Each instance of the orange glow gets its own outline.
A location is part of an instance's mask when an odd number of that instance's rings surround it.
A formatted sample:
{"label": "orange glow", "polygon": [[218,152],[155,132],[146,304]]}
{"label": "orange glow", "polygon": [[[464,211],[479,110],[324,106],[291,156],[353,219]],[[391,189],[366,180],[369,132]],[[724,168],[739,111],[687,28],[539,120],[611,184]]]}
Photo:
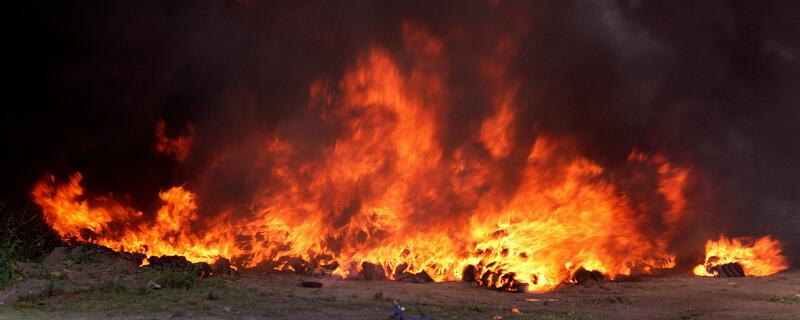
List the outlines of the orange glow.
{"label": "orange glow", "polygon": [[722,235],[718,241],[709,240],[706,244],[706,264],[701,264],[696,266],[693,271],[695,275],[702,276],[714,276],[715,274],[708,272],[706,267],[721,265],[735,262],[740,264],[748,276],[766,276],[774,274],[784,270],[788,268],[788,263],[785,257],[781,253],[782,244],[768,235],[754,240],[749,238],[728,238]]}
{"label": "orange glow", "polygon": [[511,105],[515,95],[515,91],[511,91],[502,97],[497,109],[497,113],[483,122],[480,128],[479,138],[489,152],[495,158],[505,157],[511,150],[514,131],[511,127],[515,115]]}
{"label": "orange glow", "polygon": [[422,53],[435,55],[441,53],[444,46],[443,42],[441,40],[427,32],[425,26],[419,23],[408,22],[404,22],[402,28],[404,44],[407,50],[414,51]]}
{"label": "orange glow", "polygon": [[[44,219],[53,229],[66,238],[80,235],[82,229],[95,234],[101,234],[105,232],[109,223],[119,220],[131,219],[140,217],[142,213],[117,204],[112,202],[104,201],[108,205],[93,208],[84,200],[79,199],[85,191],[79,184],[83,177],[79,172],[70,177],[69,181],[63,185],[55,186],[55,177],[51,175],[47,176],[34,187],[31,193],[37,204],[44,210]],[[103,197],[97,200],[105,200]]]}
{"label": "orange glow", "polygon": [[172,156],[178,162],[183,162],[189,157],[190,149],[194,139],[194,127],[191,123],[187,124],[187,131],[186,135],[179,136],[171,138],[166,135],[166,125],[163,120],[159,120],[156,125],[155,133],[156,141],[155,150],[159,153]]}
{"label": "orange glow", "polygon": [[[448,148],[443,147],[441,113],[454,109],[446,79],[445,40],[429,33],[422,25],[407,23],[402,26],[406,52],[394,54],[375,45],[354,61],[337,82],[324,77],[310,84],[309,110],[339,132],[335,140],[321,148],[314,159],[297,156],[305,151],[278,131],[258,147],[259,155],[271,163],[266,171],[252,173],[268,178],[245,211],[205,212],[202,201],[188,187],[178,186],[159,193],[161,208],[148,215],[119,204],[111,197],[85,197],[79,173],[61,185],[50,175],[38,183],[31,192],[35,202],[43,209],[48,222],[63,238],[75,237],[114,248],[156,255],[185,255],[189,260],[210,262],[219,257],[229,257],[237,267],[269,266],[275,269],[313,272],[336,263],[333,273],[348,278],[360,273],[362,261],[382,266],[390,278],[399,265],[409,272],[425,271],[436,281],[460,279],[466,265],[476,266],[483,285],[501,287],[515,281],[529,284],[530,291],[548,290],[568,280],[580,268],[600,271],[609,278],[674,266],[674,255],[666,250],[676,228],[686,220],[684,191],[690,170],[670,164],[663,156],[634,153],[627,161],[656,178],[653,194],[667,204],[664,212],[650,213],[633,204],[605,167],[583,156],[572,139],[539,134],[533,137],[529,130],[514,131],[516,117],[523,110],[517,94],[518,83],[505,72],[515,49],[510,37],[503,37],[485,64],[476,65],[493,85],[487,88],[491,113],[467,127],[474,128],[463,144]],[[667,225],[662,232],[645,228],[651,223]],[[518,163],[509,169],[508,159],[518,155]],[[92,230],[92,237],[83,237],[82,229]],[[660,215],[660,221],[648,221],[651,214]],[[163,121],[156,129],[163,137]],[[398,65],[398,54],[407,59]]]}
{"label": "orange glow", "polygon": [[46,220],[65,240],[74,237],[109,247],[113,249],[145,253],[149,255],[185,255],[189,260],[212,262],[218,257],[229,256],[231,251],[224,244],[233,242],[232,235],[226,234],[226,228],[215,229],[200,237],[190,232],[190,224],[197,221],[195,195],[179,186],[158,194],[164,205],[158,210],[156,219],[151,223],[144,222],[142,213],[118,203],[109,197],[98,197],[89,201],[81,199],[84,191],[80,184],[82,177],[80,173],[75,173],[67,183],[57,185],[54,176],[47,176],[34,187],[32,194],[36,203],[43,208]]}

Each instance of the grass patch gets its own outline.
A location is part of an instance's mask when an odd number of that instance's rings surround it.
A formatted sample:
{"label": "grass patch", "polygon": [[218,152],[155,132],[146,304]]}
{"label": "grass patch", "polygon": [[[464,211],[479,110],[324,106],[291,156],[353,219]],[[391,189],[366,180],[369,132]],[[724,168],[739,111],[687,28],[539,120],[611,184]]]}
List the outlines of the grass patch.
{"label": "grass patch", "polygon": [[21,278],[22,274],[15,262],[34,260],[61,243],[60,239],[44,221],[40,209],[31,209],[30,204],[12,206],[16,209],[12,209],[4,202],[0,202],[0,239],[0,289],[5,288],[10,282]]}
{"label": "grass patch", "polygon": [[80,249],[80,253],[77,255],[71,257],[70,260],[75,264],[86,264],[96,262],[96,261],[89,252],[89,250],[87,246],[81,246]]}
{"label": "grass patch", "polygon": [[30,203],[21,203],[0,202],[0,236],[0,241],[5,243],[14,242],[18,261],[25,260],[34,260],[50,252],[55,247],[62,245],[61,239],[44,221],[41,210],[36,206]]}
{"label": "grass patch", "polygon": [[94,289],[101,292],[106,293],[127,293],[129,290],[129,288],[121,284],[116,281],[105,281],[95,287]]}
{"label": "grass patch", "polygon": [[197,279],[193,272],[185,272],[169,270],[166,270],[159,272],[158,276],[153,280],[164,288],[181,289],[191,289],[195,287],[195,282]]}
{"label": "grass patch", "polygon": [[[132,287],[128,287],[110,281],[99,284],[89,291],[74,293],[52,292],[55,294],[44,293],[34,296],[26,297],[16,303],[14,311],[18,313],[44,313],[40,316],[53,315],[119,314],[149,314],[163,312],[204,312],[210,310],[224,310],[217,305],[237,307],[243,307],[247,305],[254,305],[264,301],[252,292],[229,287],[222,280],[212,279],[196,281],[191,289],[183,287],[174,288],[152,289],[143,284]],[[179,279],[177,275],[164,276],[170,279]]]}
{"label": "grass patch", "polygon": [[772,302],[775,302],[789,304],[800,304],[800,296],[794,295],[787,295],[783,296],[774,296],[769,298],[768,300]]}
{"label": "grass patch", "polygon": [[40,306],[45,304],[43,300],[64,294],[64,290],[62,286],[59,282],[51,280],[48,285],[45,289],[38,293],[32,294],[26,294],[18,296],[16,300],[17,304],[23,306]]}
{"label": "grass patch", "polygon": [[[433,304],[401,302],[401,305],[405,307],[405,316],[415,317],[423,315],[429,316],[435,319],[470,319],[479,317],[485,319],[491,319],[496,316],[498,316],[503,319],[524,320],[598,320],[603,319],[594,316],[579,314],[573,311],[569,312],[556,312],[532,309],[504,307],[488,304],[477,304],[469,306],[460,305],[456,303]],[[375,305],[383,310],[389,310],[386,304]]]}
{"label": "grass patch", "polygon": [[[290,297],[283,289],[268,287],[263,291],[240,286],[235,280],[222,278],[196,279],[190,289],[184,287],[155,289],[146,286],[147,281],[154,278],[171,279],[183,277],[174,274],[166,275],[167,271],[147,271],[136,283],[128,282],[126,287],[114,282],[101,282],[90,290],[74,293],[67,292],[49,297],[42,296],[30,297],[29,301],[19,302],[5,310],[0,306],[0,313],[10,311],[10,317],[26,315],[41,318],[78,318],[101,315],[113,317],[117,315],[133,315],[157,318],[179,317],[242,318],[256,317],[311,318],[386,319],[395,309],[388,294],[376,292],[363,297],[335,296],[323,291],[319,292],[299,291]],[[491,318],[496,315],[504,319],[533,320],[582,320],[597,319],[573,313],[561,313],[524,309],[519,313],[512,313],[511,308],[499,307],[489,304],[481,304],[478,310],[466,310],[463,305],[448,303],[426,303],[403,301],[402,305],[406,307],[405,316],[418,316],[420,311],[436,319]]]}
{"label": "grass patch", "polygon": [[15,262],[22,259],[19,241],[15,239],[11,239],[8,235],[0,237],[0,288],[4,288],[6,286],[13,280],[20,278],[22,274]]}

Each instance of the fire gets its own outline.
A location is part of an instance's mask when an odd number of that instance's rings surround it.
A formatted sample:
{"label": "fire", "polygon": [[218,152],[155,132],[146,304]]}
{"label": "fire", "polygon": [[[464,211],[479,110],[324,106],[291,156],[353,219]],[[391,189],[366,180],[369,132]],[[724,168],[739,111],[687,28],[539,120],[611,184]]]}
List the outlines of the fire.
{"label": "fire", "polygon": [[696,266],[693,271],[695,275],[702,276],[714,276],[715,274],[710,271],[710,267],[722,265],[730,263],[737,263],[741,265],[746,275],[759,276],[766,276],[774,274],[784,270],[788,268],[788,263],[785,257],[781,253],[782,244],[768,235],[754,240],[749,238],[728,238],[722,235],[718,241],[709,240],[706,244],[706,249],[705,264],[701,264]]}
{"label": "fire", "polygon": [[143,213],[107,201],[107,198],[100,197],[96,201],[105,203],[108,205],[90,208],[87,201],[78,199],[83,195],[84,189],[79,185],[82,178],[81,173],[75,173],[68,182],[59,186],[55,186],[55,177],[51,175],[47,176],[34,187],[31,193],[39,206],[43,209],[45,221],[57,232],[66,238],[88,232],[92,234],[103,234],[108,229],[108,225],[115,221],[139,218]]}
{"label": "fire", "polygon": [[[225,243],[233,243],[232,237],[225,233],[226,229],[221,228],[203,236],[198,236],[190,232],[191,225],[197,222],[195,195],[181,187],[174,187],[158,194],[164,205],[159,210],[154,221],[146,222],[143,213],[116,202],[111,196],[93,198],[91,202],[81,198],[85,190],[80,185],[82,178],[81,173],[75,173],[65,184],[57,184],[54,176],[48,175],[33,188],[32,194],[37,204],[43,208],[45,221],[65,239],[76,238],[106,246],[114,249],[146,253],[150,255],[185,255],[189,260],[213,262],[216,258],[230,255],[230,248],[225,248]],[[215,242],[214,247],[201,244]]]}
{"label": "fire", "polygon": [[187,124],[187,134],[171,138],[166,135],[166,124],[163,120],[159,120],[156,125],[155,134],[156,139],[155,150],[159,153],[172,156],[178,162],[183,162],[189,157],[190,149],[194,139],[194,126],[190,123]]}
{"label": "fire", "polygon": [[[220,257],[230,258],[237,267],[267,266],[275,269],[311,272],[325,269],[343,277],[356,276],[366,261],[380,266],[391,279],[395,271],[426,272],[436,281],[460,279],[466,267],[473,266],[482,285],[501,288],[513,283],[526,283],[530,290],[548,290],[566,281],[580,268],[599,271],[608,277],[674,267],[674,255],[666,250],[669,242],[686,219],[683,192],[691,171],[668,162],[663,156],[633,151],[627,162],[646,176],[655,177],[653,195],[665,204],[663,212],[648,212],[625,193],[614,173],[583,155],[573,140],[521,129],[516,118],[524,106],[517,93],[518,84],[506,71],[515,49],[509,37],[501,37],[485,63],[477,64],[490,83],[490,112],[459,145],[444,147],[442,114],[455,108],[445,80],[448,48],[446,40],[431,34],[421,24],[407,23],[401,27],[406,51],[396,54],[374,45],[345,71],[337,83],[324,76],[310,85],[309,110],[339,134],[332,142],[320,148],[313,159],[279,129],[259,146],[258,154],[267,169],[253,174],[265,179],[247,209],[209,212],[192,189],[192,182],[160,192],[161,208],[148,215],[120,203],[112,196],[86,197],[79,172],[63,183],[48,175],[32,188],[32,197],[45,213],[46,221],[65,238],[74,237],[120,250],[138,251],[151,255],[183,255],[193,261],[212,261]],[[159,139],[158,150],[184,149],[169,146],[190,144],[192,139]],[[161,121],[156,135],[165,138]],[[177,161],[183,161],[182,152],[174,151]],[[402,67],[397,63],[399,54],[404,58]]]}

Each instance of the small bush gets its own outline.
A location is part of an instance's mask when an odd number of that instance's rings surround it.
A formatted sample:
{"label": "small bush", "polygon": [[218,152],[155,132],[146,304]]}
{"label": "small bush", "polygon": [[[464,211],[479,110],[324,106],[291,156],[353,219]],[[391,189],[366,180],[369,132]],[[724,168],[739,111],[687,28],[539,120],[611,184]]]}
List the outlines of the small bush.
{"label": "small bush", "polygon": [[48,252],[54,247],[60,244],[60,239],[44,221],[40,210],[31,208],[30,204],[13,206],[14,209],[10,209],[6,202],[0,202],[0,239],[0,288],[4,288],[12,280],[21,278],[22,274],[16,264],[17,261],[25,261],[39,257]]}
{"label": "small bush", "polygon": [[0,200],[0,235],[4,235],[0,241],[6,242],[12,241],[16,243],[16,253],[19,259],[23,260],[35,259],[49,253],[55,247],[63,245],[59,236],[45,222],[41,210],[37,207],[29,203],[21,204],[11,204]]}
{"label": "small bush", "polygon": [[167,288],[182,289],[190,289],[194,288],[195,284],[195,277],[192,272],[182,272],[169,270],[161,271],[155,281],[163,287]]}
{"label": "small bush", "polygon": [[20,251],[19,241],[10,238],[5,235],[0,241],[0,288],[4,288],[10,281],[21,277],[21,273],[16,264],[16,262],[22,259]]}

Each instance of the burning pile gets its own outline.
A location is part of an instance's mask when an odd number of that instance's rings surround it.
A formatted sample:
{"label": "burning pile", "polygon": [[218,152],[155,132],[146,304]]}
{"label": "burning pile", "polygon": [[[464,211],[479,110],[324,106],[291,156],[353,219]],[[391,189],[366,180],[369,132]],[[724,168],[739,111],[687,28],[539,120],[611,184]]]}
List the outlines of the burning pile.
{"label": "burning pile", "polygon": [[747,238],[734,238],[730,239],[723,236],[717,241],[709,240],[706,244],[706,254],[705,263],[696,266],[693,271],[695,275],[704,276],[739,277],[746,275],[759,276],[768,276],[789,268],[785,257],[781,255],[781,243],[767,235],[755,240]]}
{"label": "burning pile", "polygon": [[[61,183],[50,174],[33,187],[32,196],[44,212],[45,219],[61,236],[152,256],[185,256],[189,261],[211,263],[225,257],[237,268],[258,267],[309,272],[329,272],[346,278],[367,274],[396,280],[409,279],[441,281],[464,278],[487,287],[511,291],[546,290],[570,280],[579,270],[610,277],[674,267],[675,257],[667,246],[688,219],[684,192],[691,170],[671,163],[665,156],[633,150],[627,159],[628,173],[610,171],[583,155],[573,139],[544,134],[518,122],[515,116],[525,107],[518,98],[517,81],[507,70],[516,50],[510,35],[500,36],[494,48],[477,62],[491,98],[487,116],[460,145],[443,147],[442,113],[455,107],[445,82],[447,43],[415,22],[402,25],[405,52],[394,54],[376,46],[367,51],[335,82],[324,76],[310,85],[308,110],[325,127],[339,134],[327,144],[313,151],[280,130],[264,134],[255,156],[263,172],[254,172],[259,188],[245,208],[235,205],[211,212],[191,189],[203,182],[194,181],[159,192],[161,208],[149,214],[127,206],[112,195],[86,197],[80,172]],[[158,122],[156,150],[182,163],[190,160],[195,126],[188,125],[188,136],[166,137],[164,122]],[[745,265],[748,274],[758,269]],[[649,195],[637,198],[634,191]]]}
{"label": "burning pile", "polygon": [[[84,200],[80,174],[74,174],[67,183],[60,184],[50,175],[32,190],[35,200],[44,210],[47,222],[65,238],[74,237],[120,250],[138,251],[151,256],[180,255],[197,262],[213,262],[219,257],[231,257],[240,268],[267,264],[276,269],[304,271],[331,265],[335,273],[346,277],[364,272],[365,264],[392,279],[401,280],[399,275],[417,277],[421,274],[438,281],[461,278],[463,271],[472,269],[475,278],[481,285],[514,291],[523,288],[547,289],[559,284],[581,267],[599,270],[610,277],[631,272],[632,268],[659,268],[672,266],[673,257],[664,252],[660,244],[651,242],[635,228],[635,217],[622,200],[614,196],[614,188],[598,177],[602,169],[585,160],[569,166],[560,183],[550,187],[536,186],[535,174],[540,174],[532,164],[522,188],[530,188],[508,204],[508,209],[491,214],[475,212],[466,225],[457,226],[468,232],[453,239],[447,229],[437,230],[415,226],[416,233],[405,232],[395,210],[374,208],[338,230],[323,236],[344,238],[343,249],[338,252],[323,246],[325,241],[305,243],[315,226],[325,231],[319,221],[289,224],[280,220],[281,216],[266,215],[264,220],[238,225],[225,214],[214,220],[198,220],[196,196],[181,186],[159,193],[163,204],[152,221],[145,214],[115,202],[110,196]],[[554,146],[540,146],[546,141],[540,140],[530,158],[549,155],[543,151]],[[246,237],[251,230],[256,230],[257,236]],[[194,228],[207,230],[200,235]],[[309,244],[321,247],[302,247]],[[322,213],[312,217],[323,218]]]}

